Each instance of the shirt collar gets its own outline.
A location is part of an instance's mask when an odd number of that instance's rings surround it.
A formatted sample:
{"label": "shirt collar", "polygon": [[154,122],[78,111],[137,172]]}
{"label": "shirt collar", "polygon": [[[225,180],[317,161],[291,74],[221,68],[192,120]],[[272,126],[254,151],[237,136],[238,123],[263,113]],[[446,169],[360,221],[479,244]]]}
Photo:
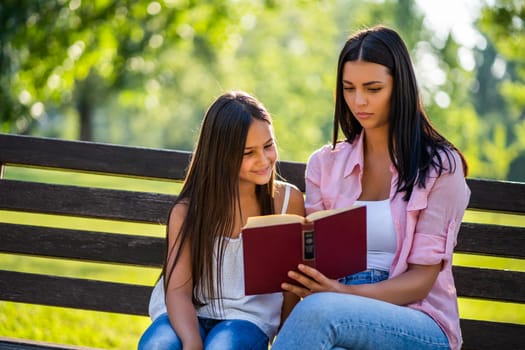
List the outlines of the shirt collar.
{"label": "shirt collar", "polygon": [[352,144],[346,145],[354,150],[350,154],[344,172],[345,177],[349,176],[358,165],[362,172],[364,161],[364,132],[361,132],[354,140]]}
{"label": "shirt collar", "polygon": [[[352,152],[351,152],[345,167],[344,176],[346,177],[350,175],[354,169],[358,166],[363,170],[364,160],[364,132],[362,132],[353,140],[355,141],[351,144],[347,142],[347,147],[352,147]],[[392,162],[390,165],[390,170],[393,175],[393,180],[397,180],[397,171]]]}

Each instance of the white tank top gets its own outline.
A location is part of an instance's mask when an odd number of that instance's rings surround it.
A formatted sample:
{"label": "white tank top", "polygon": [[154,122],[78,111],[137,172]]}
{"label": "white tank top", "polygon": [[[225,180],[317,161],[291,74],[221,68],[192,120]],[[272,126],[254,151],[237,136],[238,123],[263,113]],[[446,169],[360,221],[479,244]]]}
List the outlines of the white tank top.
{"label": "white tank top", "polygon": [[[283,300],[282,292],[247,296],[244,295],[244,279],[242,245],[242,236],[235,239],[228,239],[224,254],[222,272],[222,310],[218,299],[204,298],[209,304],[197,309],[198,316],[207,318],[220,319],[237,319],[249,321],[256,325],[271,339],[276,335],[279,324]],[[149,314],[152,320],[167,312],[163,284],[163,278],[161,278],[154,287],[149,304]],[[285,196],[281,213],[286,213],[290,194],[290,186],[285,184]]]}
{"label": "white tank top", "polygon": [[395,228],[394,227],[390,206],[390,199],[376,201],[356,201],[356,204],[362,204],[367,206],[367,269],[377,269],[385,271],[389,271],[395,254],[397,245]]}

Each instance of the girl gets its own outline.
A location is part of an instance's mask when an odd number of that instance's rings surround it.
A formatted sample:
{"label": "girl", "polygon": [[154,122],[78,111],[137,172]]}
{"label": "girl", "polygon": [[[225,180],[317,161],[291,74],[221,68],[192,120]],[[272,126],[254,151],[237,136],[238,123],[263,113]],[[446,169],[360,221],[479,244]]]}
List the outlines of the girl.
{"label": "girl", "polygon": [[274,181],[277,152],[270,116],[261,103],[251,96],[242,92],[230,92],[221,96],[210,106],[203,120],[196,148],[182,189],[170,213],[167,230],[167,255],[161,278],[155,288],[150,301],[150,312],[153,322],[140,339],[138,349],[256,349],[267,350],[269,341],[299,298],[289,293],[277,293],[249,296],[244,295],[242,244],[241,230],[248,217],[277,213],[291,213],[304,215],[303,194],[296,188],[286,183]]}
{"label": "girl", "polygon": [[[366,271],[338,280],[328,279],[317,270],[304,266],[297,267],[300,273],[292,271],[288,274],[304,287],[283,284],[283,289],[305,298],[295,308],[281,330],[271,350],[316,349],[459,349],[461,345],[457,300],[451,267],[453,250],[460,224],[471,193],[465,182],[467,165],[459,150],[434,129],[423,110],[411,61],[405,44],[395,31],[381,26],[358,32],[347,40],[339,57],[336,93],[333,144],[316,151],[308,161],[306,178],[306,212],[349,206],[357,202],[367,205],[368,267]],[[337,142],[339,126],[347,139],[343,142]]]}

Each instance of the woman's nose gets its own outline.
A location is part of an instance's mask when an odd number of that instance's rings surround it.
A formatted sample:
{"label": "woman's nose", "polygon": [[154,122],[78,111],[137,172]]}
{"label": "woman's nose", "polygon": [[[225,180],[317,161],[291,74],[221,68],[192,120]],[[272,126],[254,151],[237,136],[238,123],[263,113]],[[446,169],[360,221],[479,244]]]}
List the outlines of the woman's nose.
{"label": "woman's nose", "polygon": [[366,105],[367,103],[366,97],[364,93],[362,92],[356,91],[355,96],[355,101],[356,105]]}

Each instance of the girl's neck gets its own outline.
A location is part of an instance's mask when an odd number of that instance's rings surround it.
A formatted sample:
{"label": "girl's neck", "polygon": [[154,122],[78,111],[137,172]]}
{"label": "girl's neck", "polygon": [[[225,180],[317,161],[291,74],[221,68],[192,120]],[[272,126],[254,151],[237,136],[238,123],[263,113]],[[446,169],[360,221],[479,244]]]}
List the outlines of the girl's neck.
{"label": "girl's neck", "polygon": [[236,211],[234,223],[235,228],[231,235],[232,238],[237,238],[239,233],[241,229],[246,223],[247,217],[261,215],[261,209],[259,205],[255,191],[255,184],[244,183],[239,185],[239,203],[240,207],[237,208]]}
{"label": "girl's neck", "polygon": [[244,200],[248,200],[256,198],[255,189],[256,191],[256,186],[254,183],[240,182],[239,185],[239,194],[241,202]]}

